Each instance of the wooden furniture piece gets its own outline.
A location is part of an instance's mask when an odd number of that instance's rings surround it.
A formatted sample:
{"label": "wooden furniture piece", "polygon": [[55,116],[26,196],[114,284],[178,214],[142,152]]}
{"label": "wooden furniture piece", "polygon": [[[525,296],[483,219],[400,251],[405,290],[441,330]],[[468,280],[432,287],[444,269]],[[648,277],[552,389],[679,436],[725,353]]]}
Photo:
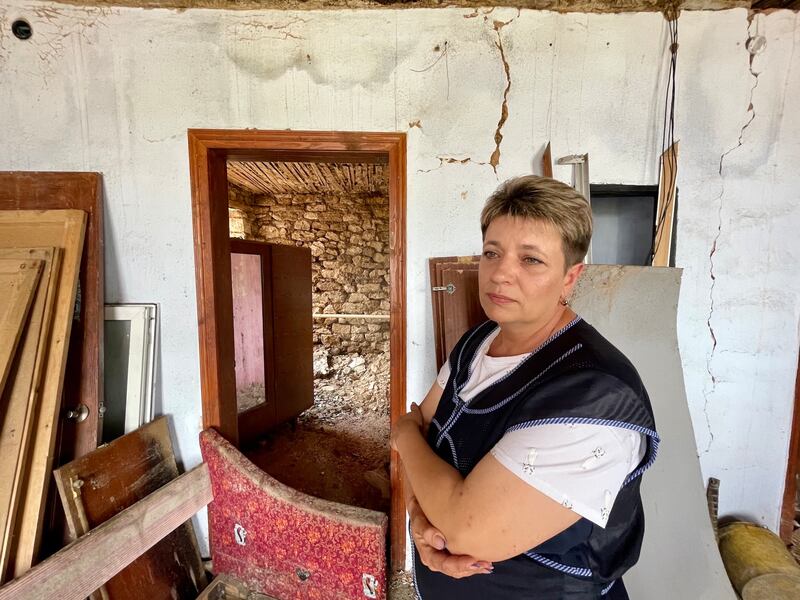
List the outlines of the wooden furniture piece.
{"label": "wooden furniture piece", "polygon": [[[234,445],[238,444],[238,413],[236,404],[227,181],[227,161],[332,162],[385,163],[389,168],[390,284],[390,371],[390,413],[392,422],[406,412],[405,367],[406,337],[405,272],[406,137],[403,133],[326,132],[234,130],[188,130],[189,157],[191,176],[199,337],[200,370],[204,428],[214,427]],[[405,563],[405,509],[396,453],[391,458],[392,505],[391,510],[391,560],[393,568],[402,569]]]}
{"label": "wooden furniture piece", "polygon": [[47,345],[53,317],[54,304],[58,289],[58,277],[62,251],[58,248],[24,249],[0,249],[0,258],[35,259],[43,262],[42,273],[27,323],[9,374],[9,383],[0,396],[0,413],[2,417],[0,424],[0,510],[0,583],[4,579],[21,498],[24,493],[24,480],[30,460],[29,450],[40,386],[47,357]]}
{"label": "wooden furniture piece", "polygon": [[251,390],[263,389],[264,401],[244,410],[239,406],[238,425],[240,446],[254,441],[275,425],[297,416],[313,404],[311,253],[309,248],[235,239],[230,239],[237,397]]}
{"label": "wooden furniture piece", "polygon": [[[101,429],[102,383],[104,275],[102,178],[99,173],[79,172],[0,172],[0,210],[18,210],[23,209],[40,210],[73,209],[83,211],[86,215],[85,245],[80,248],[80,298],[76,318],[72,326],[66,379],[64,383],[64,406],[66,411],[77,410],[82,403],[89,410],[84,421],[60,420],[59,447],[56,461],[60,464],[91,451],[96,447]],[[25,247],[41,245],[30,241]]]}
{"label": "wooden furniture piece", "polygon": [[[54,473],[72,537],[77,539],[178,477],[178,473],[169,433],[167,417],[161,417],[57,469]],[[112,578],[91,596],[92,600],[137,600],[141,598],[194,598],[206,585],[205,576],[191,523],[187,521]]]}
{"label": "wooden furniture piece", "polygon": [[320,499],[285,486],[261,470],[212,429],[200,434],[201,453],[210,473],[214,498],[208,509],[212,559],[216,570],[246,582],[253,591],[281,598],[333,598],[344,600],[385,599],[387,578],[386,538],[388,519],[384,513]]}
{"label": "wooden furniture piece", "polygon": [[86,214],[79,210],[0,210],[0,248],[59,247],[64,253],[58,280],[58,288],[54,300],[53,323],[46,351],[46,365],[39,391],[29,447],[30,459],[15,525],[11,534],[13,541],[7,557],[10,576],[16,576],[26,571],[36,560],[42,536],[46,503],[55,451],[57,426],[60,422],[62,392],[67,363],[67,350],[72,326],[85,231]]}
{"label": "wooden furniture piece", "polygon": [[486,316],[480,304],[478,288],[478,267],[480,256],[466,256],[462,257],[440,257],[428,259],[431,285],[433,320],[437,370],[441,368],[463,333],[473,326],[486,320]]}

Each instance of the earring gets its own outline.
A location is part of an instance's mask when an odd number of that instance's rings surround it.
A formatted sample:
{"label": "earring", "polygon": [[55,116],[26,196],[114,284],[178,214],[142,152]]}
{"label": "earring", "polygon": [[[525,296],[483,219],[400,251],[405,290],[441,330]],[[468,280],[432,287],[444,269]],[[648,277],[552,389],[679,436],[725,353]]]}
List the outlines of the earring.
{"label": "earring", "polygon": [[562,296],[559,301],[559,304],[562,306],[568,306],[568,300],[564,297]]}

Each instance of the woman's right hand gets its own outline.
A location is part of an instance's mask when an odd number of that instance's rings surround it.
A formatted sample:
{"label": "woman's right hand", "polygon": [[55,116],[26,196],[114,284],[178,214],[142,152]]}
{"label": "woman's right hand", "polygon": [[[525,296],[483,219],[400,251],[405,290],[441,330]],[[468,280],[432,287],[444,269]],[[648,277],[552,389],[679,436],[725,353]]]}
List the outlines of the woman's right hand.
{"label": "woman's right hand", "polygon": [[442,533],[431,524],[419,506],[414,499],[414,506],[409,515],[411,532],[416,549],[422,563],[432,571],[441,573],[458,579],[478,574],[487,574],[492,572],[493,566],[490,562],[478,560],[471,556],[465,555],[453,555],[446,550],[446,541]]}

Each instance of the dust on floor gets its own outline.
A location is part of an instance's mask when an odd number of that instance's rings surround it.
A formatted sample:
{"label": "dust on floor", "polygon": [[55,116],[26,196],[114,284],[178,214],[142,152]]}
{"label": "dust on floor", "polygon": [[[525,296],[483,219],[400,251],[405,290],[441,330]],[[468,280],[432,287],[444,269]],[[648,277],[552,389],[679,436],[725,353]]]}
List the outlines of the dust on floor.
{"label": "dust on floor", "polygon": [[247,456],[260,468],[286,485],[308,494],[328,500],[389,513],[389,444],[388,359],[367,365],[351,357],[343,356],[350,363],[332,370],[330,378],[315,381],[315,404],[291,424],[283,424],[268,434],[255,446],[246,450]]}

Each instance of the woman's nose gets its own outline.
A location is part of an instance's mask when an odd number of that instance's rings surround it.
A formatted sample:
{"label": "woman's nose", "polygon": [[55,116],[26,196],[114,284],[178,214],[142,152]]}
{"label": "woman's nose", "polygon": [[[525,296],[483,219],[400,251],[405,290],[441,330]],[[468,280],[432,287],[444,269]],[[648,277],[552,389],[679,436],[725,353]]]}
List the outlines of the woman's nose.
{"label": "woman's nose", "polygon": [[507,258],[503,257],[495,263],[495,268],[492,272],[491,278],[490,278],[493,283],[507,283],[513,278],[513,266]]}

